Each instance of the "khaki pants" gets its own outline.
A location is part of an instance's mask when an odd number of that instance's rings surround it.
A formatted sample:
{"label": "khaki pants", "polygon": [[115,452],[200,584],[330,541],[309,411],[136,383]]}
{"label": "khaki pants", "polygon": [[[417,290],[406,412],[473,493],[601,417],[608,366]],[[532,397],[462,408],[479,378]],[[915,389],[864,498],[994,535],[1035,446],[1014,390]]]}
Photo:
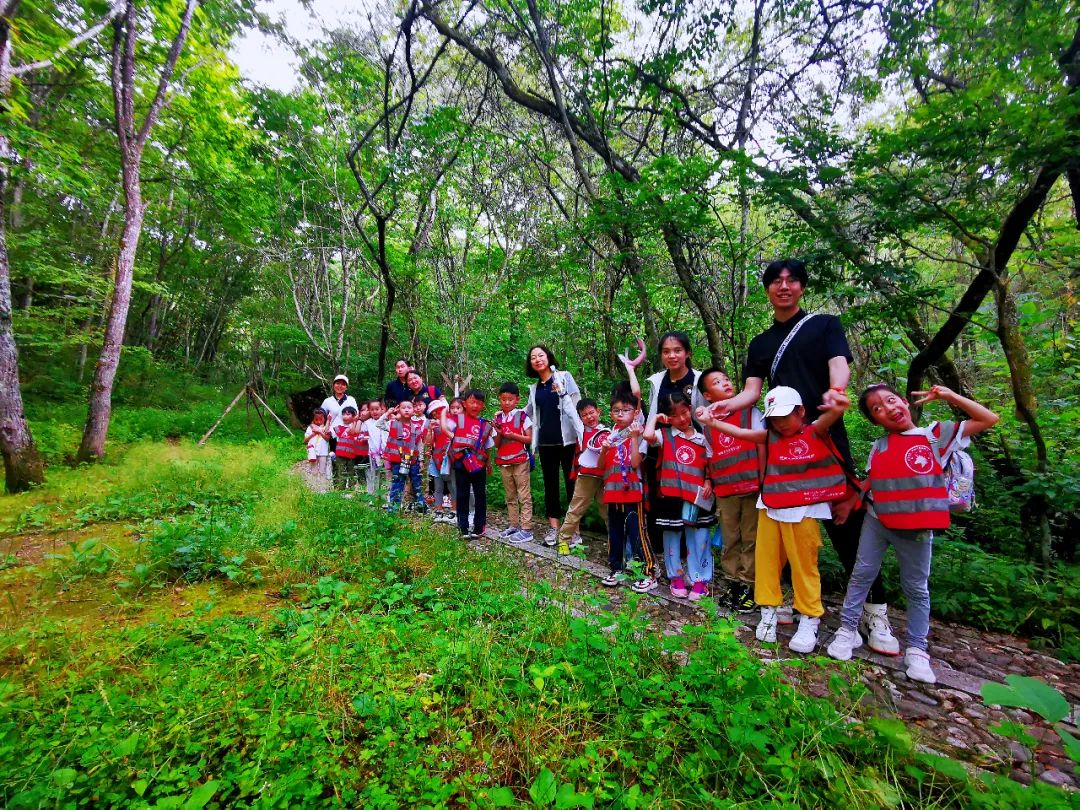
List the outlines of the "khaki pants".
{"label": "khaki pants", "polygon": [[821,600],[820,578],[818,568],[818,553],[822,542],[818,521],[812,518],[804,518],[800,523],[784,523],[771,519],[763,508],[759,513],[756,539],[755,578],[754,600],[761,606],[779,607],[783,600],[780,577],[785,560],[789,563],[794,591],[794,608],[807,617],[820,617],[824,612]]}
{"label": "khaki pants", "polygon": [[528,460],[517,464],[498,467],[502,479],[510,525],[523,528],[528,530],[531,524],[533,511],[530,481],[530,470]]}
{"label": "khaki pants", "polygon": [[721,557],[721,566],[725,576],[752,586],[755,581],[755,552],[757,528],[758,524],[757,492],[748,494],[722,497],[717,499],[717,511],[720,519],[723,538],[723,547]]}
{"label": "khaki pants", "polygon": [[597,477],[585,475],[580,475],[576,478],[574,494],[559,532],[558,538],[560,542],[569,543],[574,533],[578,532],[581,520],[591,502],[596,501],[602,519],[607,523],[608,507],[603,501],[603,480]]}

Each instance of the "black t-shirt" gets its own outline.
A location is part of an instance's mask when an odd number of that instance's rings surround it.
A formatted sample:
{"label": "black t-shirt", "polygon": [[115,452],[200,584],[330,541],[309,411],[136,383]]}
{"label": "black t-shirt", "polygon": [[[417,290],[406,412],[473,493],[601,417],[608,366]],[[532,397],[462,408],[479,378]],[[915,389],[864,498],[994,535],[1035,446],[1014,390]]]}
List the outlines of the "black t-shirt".
{"label": "black t-shirt", "polygon": [[385,395],[386,399],[399,403],[407,399],[411,401],[413,395],[406,385],[399,379],[395,379],[386,384]]}
{"label": "black t-shirt", "polygon": [[[770,328],[753,338],[748,346],[744,380],[753,377],[764,379],[769,389],[779,386],[787,386],[798,390],[804,405],[808,422],[818,418],[824,394],[830,387],[828,362],[833,357],[843,357],[851,362],[853,358],[840,320],[834,315],[817,314],[801,328],[785,350],[773,379],[769,374],[774,358],[782,343],[797,323],[808,315],[802,310],[785,322],[774,322]],[[830,432],[844,456],[850,463],[850,453],[842,419],[834,425]]]}
{"label": "black t-shirt", "polygon": [[669,373],[665,373],[661,379],[658,392],[658,411],[664,412],[662,406],[665,397],[670,394],[676,392],[684,394],[688,400],[692,402],[693,398],[694,384],[694,374],[693,370],[688,368],[686,375],[674,382],[671,381]]}
{"label": "black t-shirt", "polygon": [[547,382],[537,381],[534,399],[534,404],[538,429],[537,445],[563,445],[564,441],[562,432],[561,417],[559,406],[559,395],[552,390],[552,384],[556,376],[552,375]]}

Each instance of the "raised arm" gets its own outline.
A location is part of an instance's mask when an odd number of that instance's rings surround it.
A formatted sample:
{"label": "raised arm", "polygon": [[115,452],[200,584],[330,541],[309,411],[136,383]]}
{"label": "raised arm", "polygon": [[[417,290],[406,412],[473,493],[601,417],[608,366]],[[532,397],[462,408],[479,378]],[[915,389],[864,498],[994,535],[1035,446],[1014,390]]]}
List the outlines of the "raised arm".
{"label": "raised arm", "polygon": [[822,414],[813,423],[814,430],[820,436],[827,434],[831,426],[841,419],[844,413],[850,406],[850,400],[844,391],[832,390],[831,404],[827,402],[821,406]]}
{"label": "raised arm", "polygon": [[765,444],[767,437],[767,429],[745,429],[721,420],[711,415],[707,407],[698,408],[697,415],[698,421],[703,424],[711,426],[723,433],[730,435],[735,438],[760,444]]}
{"label": "raised arm", "polygon": [[941,400],[964,412],[969,417],[964,422],[964,436],[968,437],[987,430],[996,425],[1000,418],[997,414],[975,401],[958,394],[945,386],[934,385],[928,391],[918,392],[913,392],[914,396],[921,397],[913,403],[919,407],[935,400]]}

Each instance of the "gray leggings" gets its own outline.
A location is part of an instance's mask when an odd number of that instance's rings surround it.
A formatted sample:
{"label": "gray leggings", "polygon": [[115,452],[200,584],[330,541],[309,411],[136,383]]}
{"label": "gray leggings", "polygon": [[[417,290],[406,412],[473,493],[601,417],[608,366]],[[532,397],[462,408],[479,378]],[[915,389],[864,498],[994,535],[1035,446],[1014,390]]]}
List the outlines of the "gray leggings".
{"label": "gray leggings", "polygon": [[451,504],[456,504],[456,483],[453,475],[450,473],[444,476],[442,475],[436,475],[432,476],[434,483],[434,507],[437,511],[443,509],[444,496],[449,495],[451,500]]}
{"label": "gray leggings", "polygon": [[928,583],[932,553],[932,539],[915,540],[916,532],[891,530],[883,526],[876,516],[868,512],[863,523],[856,559],[841,612],[841,622],[844,627],[853,630],[857,629],[867,595],[880,570],[885,553],[890,545],[896,550],[902,587],[907,601],[907,621],[906,630],[907,646],[927,650],[930,616],[930,597]]}

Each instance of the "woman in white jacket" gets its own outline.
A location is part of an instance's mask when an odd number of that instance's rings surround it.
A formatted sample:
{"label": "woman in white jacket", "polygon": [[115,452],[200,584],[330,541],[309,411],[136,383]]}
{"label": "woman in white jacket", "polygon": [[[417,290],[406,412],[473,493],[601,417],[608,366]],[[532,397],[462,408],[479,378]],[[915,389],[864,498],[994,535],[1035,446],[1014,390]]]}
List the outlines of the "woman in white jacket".
{"label": "woman in white jacket", "polygon": [[581,397],[579,388],[570,372],[558,371],[556,357],[545,345],[535,345],[526,353],[525,376],[538,380],[530,386],[526,412],[534,424],[532,447],[540,462],[545,494],[545,511],[550,527],[544,538],[545,545],[556,546],[560,517],[565,513],[560,498],[559,479],[561,470],[568,502],[573,498],[574,484],[570,477],[577,438],[573,418],[577,403]]}

